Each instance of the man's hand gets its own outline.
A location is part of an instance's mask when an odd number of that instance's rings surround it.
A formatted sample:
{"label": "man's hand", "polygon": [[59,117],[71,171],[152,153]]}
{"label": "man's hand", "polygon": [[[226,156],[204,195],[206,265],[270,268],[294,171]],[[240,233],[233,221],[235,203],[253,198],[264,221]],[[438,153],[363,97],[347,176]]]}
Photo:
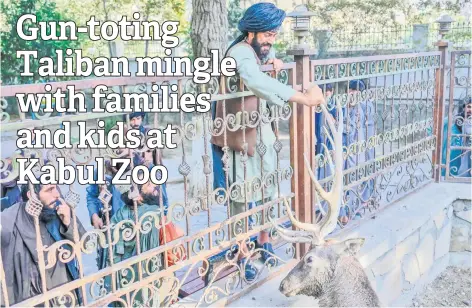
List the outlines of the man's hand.
{"label": "man's hand", "polygon": [[313,106],[317,106],[321,104],[324,104],[325,102],[324,96],[321,89],[318,85],[313,85],[313,86],[309,88],[306,92],[306,96],[307,95],[309,100],[309,104],[307,105]]}
{"label": "man's hand", "polygon": [[95,229],[99,229],[103,228],[103,220],[97,215],[99,214],[94,213],[92,216],[91,221],[92,219],[92,224]]}
{"label": "man's hand", "polygon": [[315,85],[310,88],[304,93],[300,92],[297,91],[293,96],[288,99],[288,101],[297,103],[302,104],[309,107],[315,107],[322,104],[326,104],[323,93],[322,92],[320,88],[316,85]]}
{"label": "man's hand", "polygon": [[283,67],[283,63],[284,64],[282,60],[276,58],[272,58],[267,61],[267,64],[273,64],[274,68],[277,74]]}
{"label": "man's hand", "polygon": [[57,207],[56,211],[63,224],[67,227],[69,227],[71,220],[71,211],[68,205],[62,200],[60,200],[61,204]]}

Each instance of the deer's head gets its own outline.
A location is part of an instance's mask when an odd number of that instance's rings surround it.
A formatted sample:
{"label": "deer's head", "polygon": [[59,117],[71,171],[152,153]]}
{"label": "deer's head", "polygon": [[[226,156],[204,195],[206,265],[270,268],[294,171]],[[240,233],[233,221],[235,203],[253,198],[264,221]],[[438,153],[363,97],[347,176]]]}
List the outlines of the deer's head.
{"label": "deer's head", "polygon": [[335,229],[337,224],[343,195],[343,147],[342,143],[343,123],[343,117],[341,107],[337,106],[339,116],[337,128],[335,121],[327,111],[326,107],[322,105],[322,110],[325,115],[331,134],[325,132],[333,146],[334,157],[323,143],[333,178],[333,184],[330,191],[326,191],[317,180],[305,156],[305,166],[308,170],[316,191],[322,199],[326,200],[328,207],[327,213],[320,207],[323,217],[319,223],[315,224],[304,223],[299,221],[294,217],[288,201],[284,199],[286,209],[293,226],[298,227],[298,231],[281,228],[277,224],[273,225],[282,239],[294,243],[311,243],[311,248],[281,283],[279,290],[286,296],[293,296],[298,294],[319,297],[332,280],[337,278],[335,274],[343,264],[355,261],[353,257],[364,243],[364,238],[350,239],[343,241],[325,240],[325,237]]}
{"label": "deer's head", "polygon": [[361,238],[356,238],[339,242],[333,241],[327,241],[322,245],[313,245],[310,250],[288,274],[282,281],[279,288],[280,292],[289,297],[301,294],[318,298],[332,285],[334,279],[338,279],[337,274],[341,272],[340,268],[348,268],[353,261],[353,257],[362,246],[365,240]]}

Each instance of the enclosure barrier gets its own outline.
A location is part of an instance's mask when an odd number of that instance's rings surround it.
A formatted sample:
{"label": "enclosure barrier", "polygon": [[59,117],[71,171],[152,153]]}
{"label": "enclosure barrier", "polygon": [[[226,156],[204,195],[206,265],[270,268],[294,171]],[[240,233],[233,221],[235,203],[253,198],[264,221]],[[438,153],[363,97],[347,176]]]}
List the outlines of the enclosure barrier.
{"label": "enclosure barrier", "polygon": [[[147,126],[161,129],[171,122],[177,129],[178,149],[165,149],[162,154],[162,163],[169,171],[170,180],[167,187],[169,206],[166,216],[161,193],[160,209],[139,217],[135,202],[132,217],[111,224],[109,185],[102,186],[99,199],[104,209],[102,215],[106,223],[102,229],[93,229],[90,224],[85,201],[85,187],[75,184],[62,188],[65,199],[72,210],[74,225],[74,239],[57,242],[48,247],[43,245],[41,236],[36,236],[42,293],[18,303],[9,299],[3,266],[0,271],[0,279],[3,305],[31,306],[36,305],[98,306],[115,305],[134,306],[169,305],[178,300],[183,304],[202,306],[226,303],[244,294],[273,276],[284,272],[306,249],[304,245],[295,247],[280,240],[273,230],[270,219],[287,227],[287,217],[282,201],[289,199],[299,221],[314,222],[324,201],[315,193],[302,158],[306,154],[323,185],[330,187],[331,179],[325,152],[314,153],[317,145],[323,143],[331,150],[324,128],[324,120],[317,118],[320,110],[290,103],[280,106],[259,104],[257,110],[248,110],[247,99],[252,94],[237,77],[214,79],[202,88],[187,78],[110,78],[51,83],[53,90],[71,84],[85,93],[89,103],[92,88],[100,84],[107,85],[116,93],[147,93],[153,84],[177,84],[180,94],[206,92],[226,110],[231,103],[241,102],[243,113],[212,117],[211,111],[194,117],[183,112],[173,114],[155,113],[149,115]],[[308,53],[295,55],[295,62],[286,64],[277,75],[269,65],[261,69],[286,84],[303,91],[315,83],[324,90],[329,110],[341,103],[345,121],[344,144],[344,205],[337,232],[405,195],[432,181],[439,159],[436,141],[443,120],[437,116],[443,103],[440,99],[441,76],[444,72],[441,51],[395,55],[322,60],[310,60]],[[18,112],[15,93],[43,93],[44,84],[2,86],[2,146],[14,146],[15,133],[19,128],[44,127],[54,130],[64,121],[70,121],[75,129],[78,121],[86,121],[93,128],[99,119],[110,119],[124,114],[36,114],[35,118]],[[110,148],[98,151],[75,148],[71,150],[25,151],[22,156],[43,158],[42,164],[56,165],[56,157],[63,157],[72,165],[91,165],[96,156],[111,158],[144,153],[146,148],[137,149],[125,154]],[[243,172],[236,182],[231,181],[234,162],[227,138],[228,133],[242,127],[243,139],[247,145],[246,130],[256,128],[258,139],[253,158],[262,167],[256,177],[248,177],[248,147],[243,147],[239,157]],[[246,281],[239,259],[240,255],[257,259],[264,249],[255,245],[254,239],[261,230],[268,230],[274,243],[276,264],[257,262],[258,274],[254,281]],[[48,286],[45,278],[47,271],[59,262],[65,263],[73,260],[77,262],[80,278],[60,286]],[[184,236],[158,247],[147,247],[140,237],[160,230],[171,221],[184,230]],[[222,159],[226,188],[212,188],[214,158],[210,146],[211,136],[224,136]],[[135,243],[137,254],[116,262],[112,252],[123,243]],[[94,260],[98,250],[107,250],[106,266],[98,271]],[[230,203],[238,201],[246,205],[243,212],[231,216]],[[32,213],[38,235],[41,204],[33,193],[37,211]],[[2,183],[15,179],[15,171],[7,171],[8,161],[2,158],[1,171],[9,175]],[[204,177],[200,186],[190,186],[192,177]],[[168,253],[185,255],[169,264]],[[79,235],[77,220],[81,221],[88,231]],[[269,141],[261,142],[263,131],[273,134]],[[248,206],[250,200],[265,200],[260,206]],[[356,89],[349,89],[350,81],[356,81]],[[267,156],[272,165],[262,165]],[[239,245],[243,240],[247,245],[247,251]],[[322,132],[318,140],[316,130]]]}

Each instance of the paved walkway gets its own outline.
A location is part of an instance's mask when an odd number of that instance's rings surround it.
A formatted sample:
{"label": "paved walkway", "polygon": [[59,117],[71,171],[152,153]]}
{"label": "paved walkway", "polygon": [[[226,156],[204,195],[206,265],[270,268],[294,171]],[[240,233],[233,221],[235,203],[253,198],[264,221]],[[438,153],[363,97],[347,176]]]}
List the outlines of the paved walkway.
{"label": "paved walkway", "polygon": [[284,272],[264,284],[260,287],[253,290],[238,300],[228,305],[228,307],[318,307],[318,301],[310,297],[302,295],[291,297],[284,296],[279,290],[280,283],[285,276]]}

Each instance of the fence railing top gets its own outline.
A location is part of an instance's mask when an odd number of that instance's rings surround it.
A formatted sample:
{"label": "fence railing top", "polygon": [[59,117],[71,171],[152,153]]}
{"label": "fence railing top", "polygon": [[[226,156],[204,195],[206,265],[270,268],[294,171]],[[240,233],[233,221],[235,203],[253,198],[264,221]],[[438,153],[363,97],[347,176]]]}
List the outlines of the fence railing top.
{"label": "fence railing top", "polygon": [[[97,78],[83,79],[64,81],[58,81],[41,83],[13,85],[5,85],[0,87],[1,91],[0,93],[1,97],[13,97],[17,94],[24,93],[44,93],[44,87],[47,83],[52,86],[51,93],[58,89],[66,89],[66,87],[71,85],[75,86],[75,90],[79,90],[92,89],[100,85],[104,85],[109,87],[118,86],[131,86],[148,83],[157,83],[184,80],[190,80],[192,76],[177,77],[175,76],[171,76],[167,77],[115,77]],[[283,65],[282,70],[295,69],[296,65],[294,62],[290,62]],[[273,65],[263,65],[259,68],[264,72],[269,72],[274,70]]]}
{"label": "fence railing top", "polygon": [[99,85],[104,85],[109,87],[118,86],[131,86],[144,83],[162,82],[180,80],[188,79],[191,77],[108,77],[104,78],[98,78],[84,79],[65,81],[60,81],[32,84],[10,85],[1,87],[1,97],[11,97],[21,93],[44,93],[44,87],[47,83],[52,86],[51,93],[57,89],[66,89],[67,86],[74,85],[76,90],[81,90],[94,88]]}
{"label": "fence railing top", "polygon": [[456,51],[451,51],[451,54],[456,55],[470,55],[472,52],[471,50],[454,50]]}
{"label": "fence railing top", "polygon": [[362,62],[376,61],[385,60],[397,59],[402,58],[410,58],[422,56],[437,56],[441,55],[441,51],[432,51],[430,52],[407,53],[388,55],[369,56],[361,57],[350,57],[334,59],[327,59],[311,60],[311,65],[321,65],[340,64],[344,64]]}

